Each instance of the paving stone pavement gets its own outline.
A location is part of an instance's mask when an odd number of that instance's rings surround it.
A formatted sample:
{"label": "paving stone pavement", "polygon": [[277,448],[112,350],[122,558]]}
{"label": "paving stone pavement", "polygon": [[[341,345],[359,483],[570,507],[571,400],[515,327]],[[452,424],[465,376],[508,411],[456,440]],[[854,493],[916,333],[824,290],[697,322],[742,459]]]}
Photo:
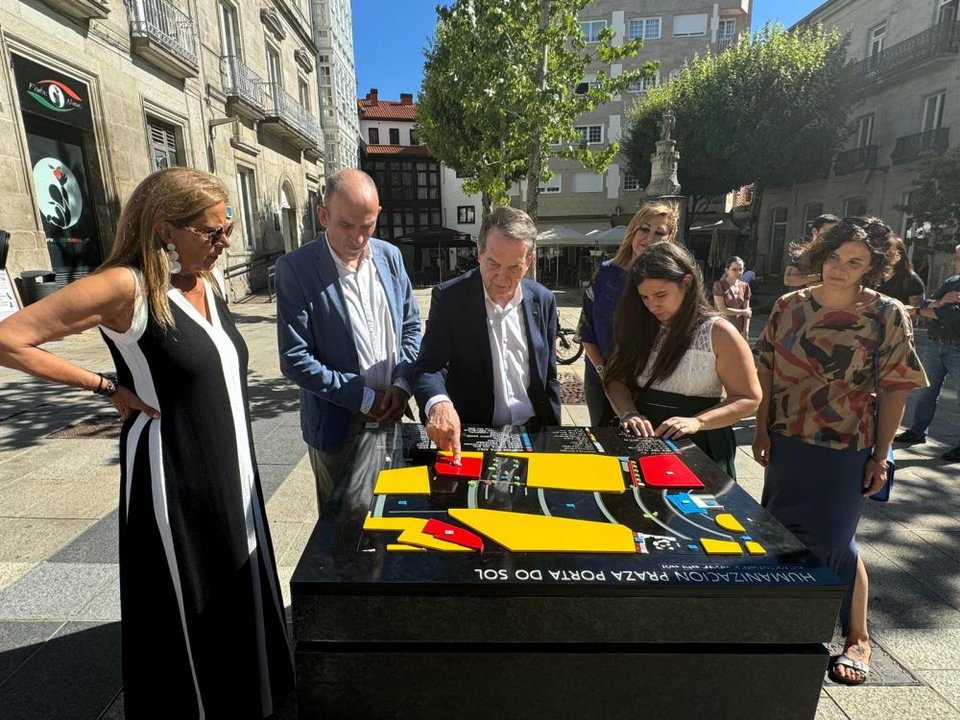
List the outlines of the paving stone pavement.
{"label": "paving stone pavement", "polygon": [[[118,464],[115,420],[101,398],[38,381],[0,367],[0,717],[86,720],[122,718],[119,654],[119,601],[117,583],[117,530]],[[945,389],[928,444],[897,449],[896,485],[890,504],[869,503],[860,527],[859,542],[870,572],[870,618],[873,637],[885,649],[878,675],[900,678],[915,685],[845,687],[825,683],[817,715],[822,720],[846,718],[960,718],[960,464],[946,465],[937,455],[960,440],[960,407],[955,393]],[[279,373],[275,335],[275,305],[256,298],[231,306],[250,350],[249,394],[257,453],[281,579],[289,603],[288,580],[317,519],[312,475],[299,432],[296,391]],[[96,331],[49,344],[48,349],[96,371],[110,369],[110,358]],[[754,422],[750,420],[735,428],[740,448],[736,459],[740,483],[756,498],[761,493],[762,471],[749,454]],[[580,293],[557,291],[563,326],[574,327],[579,311]],[[584,359],[563,368],[566,398],[579,401]],[[563,406],[563,424],[587,425],[586,406],[574,402]],[[429,289],[416,291],[423,318],[428,314]],[[765,317],[758,313],[751,326],[754,335],[762,328]],[[902,663],[902,674],[890,663]]]}

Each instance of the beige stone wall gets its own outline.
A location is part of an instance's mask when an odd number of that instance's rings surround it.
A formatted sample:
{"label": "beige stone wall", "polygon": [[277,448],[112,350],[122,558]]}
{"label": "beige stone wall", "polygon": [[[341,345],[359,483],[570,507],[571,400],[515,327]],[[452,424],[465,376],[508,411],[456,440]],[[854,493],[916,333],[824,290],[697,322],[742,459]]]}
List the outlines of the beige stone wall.
{"label": "beige stone wall", "polygon": [[[146,126],[147,114],[176,127],[183,163],[216,173],[224,182],[237,207],[237,165],[255,172],[254,227],[240,229],[222,262],[225,268],[284,247],[276,220],[282,217],[281,228],[290,225],[294,245],[311,239],[307,193],[321,187],[324,161],[307,159],[299,150],[249,120],[243,120],[236,135],[232,124],[209,127],[209,121],[229,116],[222,90],[220,26],[216,3],[175,0],[174,5],[200,15],[193,17],[198,34],[199,77],[178,80],[131,51],[129,15],[124,3],[111,2],[108,18],[74,21],[44,3],[13,0],[0,4],[0,49],[4,70],[0,82],[0,227],[12,233],[8,267],[14,276],[24,269],[44,269],[50,266],[31,180],[23,125],[10,66],[10,53],[16,53],[88,83],[95,130],[90,143],[91,191],[95,205],[104,255],[108,254],[119,208],[134,186],[153,169]],[[316,79],[297,65],[293,55],[298,48],[314,54],[309,25],[301,9],[285,0],[264,4],[237,3],[241,48],[246,63],[266,80],[266,46],[269,41],[279,52],[284,90],[297,99],[299,74],[305,77],[313,94],[310,105],[317,116]],[[261,5],[276,9],[285,30],[280,39],[260,20]],[[233,280],[231,293],[238,297],[248,292],[250,277]],[[282,187],[292,209],[286,212],[280,207]],[[247,249],[244,237],[248,232],[255,238],[252,249]],[[264,285],[264,271],[252,278],[254,285]]]}

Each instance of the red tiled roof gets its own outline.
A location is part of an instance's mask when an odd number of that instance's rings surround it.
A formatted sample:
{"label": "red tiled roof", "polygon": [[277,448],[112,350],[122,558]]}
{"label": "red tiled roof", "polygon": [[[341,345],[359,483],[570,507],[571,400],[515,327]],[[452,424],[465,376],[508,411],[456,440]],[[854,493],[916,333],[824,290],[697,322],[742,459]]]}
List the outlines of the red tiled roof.
{"label": "red tiled roof", "polygon": [[390,101],[369,101],[361,98],[358,102],[360,107],[360,115],[361,119],[386,119],[416,121],[416,105]]}
{"label": "red tiled roof", "polygon": [[383,145],[371,144],[367,146],[367,155],[387,155],[417,157],[432,157],[430,151],[424,146],[417,145],[413,146]]}

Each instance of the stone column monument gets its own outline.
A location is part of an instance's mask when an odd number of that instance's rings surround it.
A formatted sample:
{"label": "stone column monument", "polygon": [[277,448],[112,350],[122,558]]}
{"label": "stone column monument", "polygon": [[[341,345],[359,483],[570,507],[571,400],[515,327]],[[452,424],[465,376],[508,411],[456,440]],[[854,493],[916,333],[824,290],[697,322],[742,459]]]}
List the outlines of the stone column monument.
{"label": "stone column monument", "polygon": [[651,155],[651,179],[643,194],[644,201],[659,201],[668,203],[677,208],[680,216],[676,238],[677,243],[685,241],[686,213],[686,197],[680,194],[680,184],[678,178],[678,164],[680,155],[676,148],[677,142],[671,137],[675,122],[675,118],[669,106],[662,117],[661,138],[656,144],[656,152]]}

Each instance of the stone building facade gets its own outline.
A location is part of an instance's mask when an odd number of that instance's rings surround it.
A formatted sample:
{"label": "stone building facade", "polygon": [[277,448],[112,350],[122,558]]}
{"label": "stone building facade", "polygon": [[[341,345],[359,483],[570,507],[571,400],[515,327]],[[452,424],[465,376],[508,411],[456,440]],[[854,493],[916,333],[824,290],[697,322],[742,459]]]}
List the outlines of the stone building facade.
{"label": "stone building facade", "polygon": [[[957,0],[828,0],[800,22],[798,26],[822,25],[849,35],[848,58],[854,104],[850,114],[853,130],[846,149],[838,154],[828,177],[817,181],[763,190],[758,221],[758,270],[773,275],[781,274],[787,261],[786,245],[809,236],[810,221],[822,212],[845,216],[869,214],[879,216],[909,240],[916,233],[911,217],[896,207],[907,203],[911,186],[923,158],[941,154],[960,141],[956,126],[960,123],[960,24],[957,20]],[[914,262],[931,271],[924,277],[935,288],[949,268],[922,265],[928,258],[914,257]]]}
{"label": "stone building facade", "polygon": [[135,185],[153,170],[175,164],[212,171],[226,183],[239,227],[222,262],[226,270],[259,260],[253,272],[229,274],[233,298],[264,282],[266,262],[273,254],[296,247],[316,233],[314,207],[323,179],[323,139],[317,114],[319,100],[314,77],[317,51],[310,28],[308,0],[271,0],[255,5],[227,0],[204,2],[197,0],[11,0],[0,5],[0,55],[4,65],[0,94],[0,228],[11,234],[8,268],[14,276],[25,269],[53,269],[61,285],[95,268],[110,252],[120,207]]}

